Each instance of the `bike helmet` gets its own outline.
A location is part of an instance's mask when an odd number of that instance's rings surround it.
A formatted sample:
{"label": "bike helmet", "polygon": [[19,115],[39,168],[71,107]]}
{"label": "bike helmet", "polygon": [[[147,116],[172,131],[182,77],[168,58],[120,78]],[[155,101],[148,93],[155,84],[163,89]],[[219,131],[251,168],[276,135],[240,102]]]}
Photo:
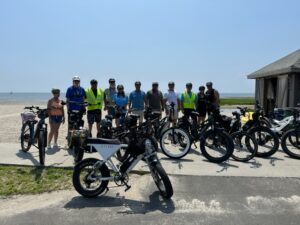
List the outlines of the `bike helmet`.
{"label": "bike helmet", "polygon": [[74,76],[72,80],[75,81],[80,81],[80,77],[78,76]]}
{"label": "bike helmet", "polygon": [[91,86],[93,84],[97,84],[98,83],[96,79],[92,79],[90,82]]}

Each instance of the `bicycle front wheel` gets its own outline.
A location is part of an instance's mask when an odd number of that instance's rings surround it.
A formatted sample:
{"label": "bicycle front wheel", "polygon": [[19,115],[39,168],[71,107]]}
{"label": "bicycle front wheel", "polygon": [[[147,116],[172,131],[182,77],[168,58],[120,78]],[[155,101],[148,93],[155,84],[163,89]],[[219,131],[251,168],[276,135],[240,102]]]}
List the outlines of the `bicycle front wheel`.
{"label": "bicycle front wheel", "polygon": [[32,132],[31,126],[33,126],[28,122],[24,123],[23,124],[21,130],[21,134],[20,138],[21,142],[21,147],[22,151],[26,152],[29,151],[29,150],[31,146],[31,140],[30,142],[32,135],[33,137]]}
{"label": "bicycle front wheel", "polygon": [[300,159],[300,131],[298,131],[294,129],[287,131],[283,136],[281,142],[282,148],[284,152],[293,158],[298,159]]}
{"label": "bicycle front wheel", "polygon": [[180,128],[168,128],[162,135],[160,139],[160,147],[164,154],[170,158],[177,159],[179,159],[183,157],[190,151],[191,147],[191,140],[187,132]]}
{"label": "bicycle front wheel", "polygon": [[167,174],[163,168],[160,163],[155,163],[150,166],[150,168],[151,174],[155,183],[157,187],[160,192],[161,196],[166,199],[170,199],[173,195],[173,188],[170,180]]}
{"label": "bicycle front wheel", "polygon": [[258,145],[254,137],[244,132],[238,131],[239,132],[232,133],[231,136],[233,138],[234,146],[234,150],[232,156],[232,158],[238,161],[245,162],[251,160],[256,154],[258,149]]}
{"label": "bicycle front wheel", "polygon": [[39,157],[40,164],[43,165],[45,164],[45,150],[46,146],[45,139],[45,132],[44,130],[40,130],[38,140]]}
{"label": "bicycle front wheel", "polygon": [[200,147],[201,151],[205,158],[211,162],[216,163],[221,163],[229,159],[229,158],[232,154],[234,149],[234,145],[232,137],[227,133],[223,131],[219,130],[207,130],[203,135],[200,141]]}

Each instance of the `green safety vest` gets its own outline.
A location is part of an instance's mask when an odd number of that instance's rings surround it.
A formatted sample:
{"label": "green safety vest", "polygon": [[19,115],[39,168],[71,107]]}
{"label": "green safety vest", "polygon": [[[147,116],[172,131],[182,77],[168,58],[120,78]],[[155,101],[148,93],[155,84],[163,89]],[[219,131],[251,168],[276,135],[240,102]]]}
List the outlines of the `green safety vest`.
{"label": "green safety vest", "polygon": [[183,95],[183,107],[186,109],[194,109],[195,107],[196,94],[192,92],[190,93],[192,93],[191,96],[186,92],[188,91],[185,91]]}
{"label": "green safety vest", "polygon": [[86,88],[86,94],[87,102],[92,105],[90,105],[88,106],[88,110],[93,110],[100,109],[101,111],[102,107],[104,98],[104,94],[102,90],[99,88],[97,88],[97,97],[95,97],[93,90],[90,88]]}

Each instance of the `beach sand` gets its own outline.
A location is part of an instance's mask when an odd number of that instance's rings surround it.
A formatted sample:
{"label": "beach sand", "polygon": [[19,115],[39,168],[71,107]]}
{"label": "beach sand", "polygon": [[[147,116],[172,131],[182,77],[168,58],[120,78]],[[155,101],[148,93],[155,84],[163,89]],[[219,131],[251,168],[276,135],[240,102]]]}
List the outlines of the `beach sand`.
{"label": "beach sand", "polygon": [[[0,143],[20,143],[20,135],[22,124],[20,113],[24,111],[24,106],[30,105],[32,104],[20,103],[12,103],[8,102],[0,105]],[[61,125],[60,132],[58,140],[58,144],[61,146],[65,146],[67,142],[66,143],[67,127],[67,122]],[[236,108],[236,106],[232,106],[228,107],[225,106],[221,109],[230,109],[223,114],[230,116],[231,114],[229,111]],[[38,104],[41,108],[45,108],[47,104]],[[93,131],[93,136],[96,137],[96,129],[94,126]],[[85,128],[87,125],[86,114],[84,117],[85,123]],[[106,111],[103,111],[102,118],[106,115]],[[47,118],[46,121],[49,125],[49,121]],[[50,128],[48,125],[48,132]]]}

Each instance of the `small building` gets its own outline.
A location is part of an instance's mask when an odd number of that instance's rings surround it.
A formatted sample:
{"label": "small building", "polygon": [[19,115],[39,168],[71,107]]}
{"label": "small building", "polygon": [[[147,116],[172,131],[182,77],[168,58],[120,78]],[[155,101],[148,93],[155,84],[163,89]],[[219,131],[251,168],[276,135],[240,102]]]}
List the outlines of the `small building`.
{"label": "small building", "polygon": [[246,77],[249,79],[256,79],[255,92],[255,98],[264,108],[268,112],[272,111],[275,107],[295,107],[300,101],[300,49],[270,64],[251,74]]}

